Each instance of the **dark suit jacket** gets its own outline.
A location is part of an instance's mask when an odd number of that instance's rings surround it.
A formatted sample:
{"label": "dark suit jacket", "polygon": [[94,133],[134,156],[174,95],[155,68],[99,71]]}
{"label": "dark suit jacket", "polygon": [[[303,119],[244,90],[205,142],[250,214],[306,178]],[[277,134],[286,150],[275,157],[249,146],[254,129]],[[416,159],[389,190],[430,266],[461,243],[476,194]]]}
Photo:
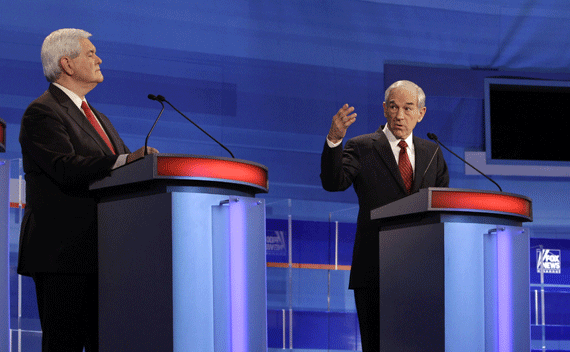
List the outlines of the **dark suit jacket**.
{"label": "dark suit jacket", "polygon": [[[352,185],[358,197],[359,209],[349,288],[375,287],[379,285],[378,233],[380,224],[369,219],[371,210],[407,196],[404,184],[395,158],[386,136],[381,128],[374,133],[363,135],[350,139],[343,150],[342,146],[330,149],[326,143],[321,158],[321,180],[324,189],[328,191],[340,191],[345,190]],[[416,192],[421,188],[434,187],[447,187],[449,183],[448,169],[441,150],[438,150],[432,163],[426,173],[429,162],[438,147],[435,143],[414,136],[413,141],[415,149],[415,175],[411,193]]]}
{"label": "dark suit jacket", "polygon": [[[96,202],[88,189],[90,183],[109,174],[118,156],[113,154],[80,110],[69,98],[66,94],[54,85],[50,85],[49,89],[42,95],[31,103],[25,112],[21,122],[20,140],[26,184],[26,206],[21,228],[18,273],[25,275],[41,272],[56,273],[95,273],[97,269],[97,216]],[[128,149],[107,117],[92,108],[93,112],[100,120],[118,154],[130,153]]]}

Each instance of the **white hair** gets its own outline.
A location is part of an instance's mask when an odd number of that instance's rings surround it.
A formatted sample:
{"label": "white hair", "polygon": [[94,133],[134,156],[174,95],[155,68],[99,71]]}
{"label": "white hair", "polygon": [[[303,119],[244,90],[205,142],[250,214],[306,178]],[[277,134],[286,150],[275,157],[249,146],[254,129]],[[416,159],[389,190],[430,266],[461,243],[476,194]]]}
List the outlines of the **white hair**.
{"label": "white hair", "polygon": [[388,87],[385,92],[385,102],[387,102],[391,91],[395,88],[406,86],[416,89],[417,97],[418,98],[417,105],[420,109],[424,107],[425,107],[425,103],[426,97],[424,92],[421,87],[420,87],[416,84],[413,82],[405,80],[401,80],[395,82]]}
{"label": "white hair", "polygon": [[67,28],[54,31],[46,37],[42,45],[41,52],[41,58],[45,77],[50,82],[55,82],[60,77],[62,70],[60,63],[61,57],[68,56],[73,59],[80,54],[82,49],[80,41],[81,38],[87,38],[91,37],[91,34],[81,29]]}

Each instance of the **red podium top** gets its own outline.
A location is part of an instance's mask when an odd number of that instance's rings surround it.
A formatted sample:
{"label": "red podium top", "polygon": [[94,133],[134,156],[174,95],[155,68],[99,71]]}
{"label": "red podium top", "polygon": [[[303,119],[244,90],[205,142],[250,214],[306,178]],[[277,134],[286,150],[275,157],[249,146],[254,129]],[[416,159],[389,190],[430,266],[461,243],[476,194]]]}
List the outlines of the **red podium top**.
{"label": "red podium top", "polygon": [[371,211],[371,219],[381,219],[411,214],[426,212],[443,212],[480,213],[509,216],[517,219],[522,222],[532,221],[532,203],[529,197],[501,192],[447,188],[427,188],[419,190],[419,192]]}
{"label": "red podium top", "polygon": [[248,188],[253,193],[268,192],[268,170],[264,165],[238,159],[195,155],[171,154],[159,154],[148,155],[144,158],[114,170],[110,176],[93,183],[89,189],[94,190],[100,190],[106,188],[131,184],[154,180],[175,180],[193,182],[211,182],[223,184],[233,184]]}
{"label": "red podium top", "polygon": [[221,181],[238,182],[258,187],[266,192],[268,189],[268,174],[267,169],[263,166],[239,160],[226,158],[216,158],[201,156],[190,156],[158,155],[156,167],[157,176],[164,177],[182,177],[206,179]]}

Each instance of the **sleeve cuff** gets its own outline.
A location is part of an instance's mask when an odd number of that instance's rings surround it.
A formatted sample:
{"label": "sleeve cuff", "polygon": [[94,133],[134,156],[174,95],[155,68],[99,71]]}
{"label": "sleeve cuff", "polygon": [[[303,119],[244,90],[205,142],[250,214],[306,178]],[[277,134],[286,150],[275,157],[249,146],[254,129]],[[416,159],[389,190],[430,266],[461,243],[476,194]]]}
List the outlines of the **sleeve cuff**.
{"label": "sleeve cuff", "polygon": [[122,154],[120,155],[119,155],[115,163],[112,168],[113,170],[117,168],[126,164],[126,162],[128,154]]}
{"label": "sleeve cuff", "polygon": [[326,141],[329,148],[334,148],[338,146],[342,143],[342,138],[339,142],[335,143],[332,143],[328,138],[327,136]]}

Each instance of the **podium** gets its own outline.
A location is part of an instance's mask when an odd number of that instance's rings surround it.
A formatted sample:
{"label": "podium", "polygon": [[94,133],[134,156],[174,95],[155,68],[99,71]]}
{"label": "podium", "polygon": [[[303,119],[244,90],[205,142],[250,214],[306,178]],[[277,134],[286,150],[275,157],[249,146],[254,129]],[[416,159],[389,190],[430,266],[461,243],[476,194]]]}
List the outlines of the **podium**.
{"label": "podium", "polygon": [[530,198],[508,193],[446,188],[429,188],[371,211],[371,219],[379,221],[380,305],[380,351],[385,351],[508,352],[530,351],[529,248],[529,231],[521,226],[523,222],[532,221],[532,204]]}
{"label": "podium", "polygon": [[98,200],[99,262],[99,327],[100,351],[264,351],[267,347],[267,325],[265,235],[265,205],[263,200],[254,198],[256,193],[267,192],[267,169],[259,164],[236,159],[191,155],[167,154],[153,154],[114,170],[110,176],[90,185]]}

